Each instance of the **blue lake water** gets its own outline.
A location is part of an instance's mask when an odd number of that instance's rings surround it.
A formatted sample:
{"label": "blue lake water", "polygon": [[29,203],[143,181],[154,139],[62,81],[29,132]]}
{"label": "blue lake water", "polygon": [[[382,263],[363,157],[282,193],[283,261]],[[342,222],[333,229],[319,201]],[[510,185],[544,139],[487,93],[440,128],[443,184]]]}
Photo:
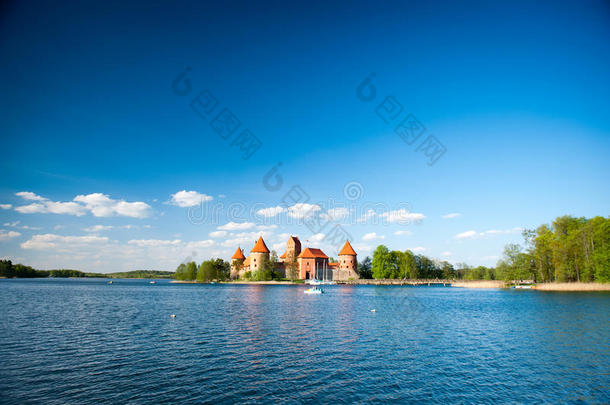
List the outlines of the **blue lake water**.
{"label": "blue lake water", "polygon": [[425,287],[328,286],[320,297],[303,294],[304,286],[184,285],[159,281],[153,285],[144,280],[117,280],[112,286],[99,279],[37,279],[29,280],[0,280],[0,403],[96,403],[307,402],[427,402],[476,403],[487,402],[526,403],[610,403],[610,293],[557,293],[522,290],[477,290]]}

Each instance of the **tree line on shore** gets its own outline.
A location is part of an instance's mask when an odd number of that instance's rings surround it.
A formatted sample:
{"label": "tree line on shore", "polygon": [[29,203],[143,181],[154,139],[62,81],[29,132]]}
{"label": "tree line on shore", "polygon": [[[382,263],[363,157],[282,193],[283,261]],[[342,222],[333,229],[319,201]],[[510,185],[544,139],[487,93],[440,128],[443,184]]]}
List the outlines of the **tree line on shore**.
{"label": "tree line on shore", "polygon": [[361,278],[387,279],[454,279],[477,280],[531,280],[538,282],[610,282],[610,218],[596,217],[589,219],[582,217],[561,216],[555,219],[551,225],[544,224],[535,229],[523,231],[524,245],[508,244],[495,268],[483,266],[473,267],[460,263],[455,266],[445,261],[437,261],[422,255],[417,255],[410,251],[391,251],[383,245],[376,247],[371,260],[368,256],[359,264],[358,269]]}
{"label": "tree line on shore", "polygon": [[218,258],[219,259],[211,259],[203,261],[199,266],[193,261],[185,263],[181,263],[176,269],[174,277],[176,280],[187,281],[209,282],[215,280],[222,281],[228,279],[230,275],[230,264],[222,259]]}
{"label": "tree line on shore", "polygon": [[67,269],[41,270],[34,269],[33,267],[20,264],[13,264],[11,260],[0,260],[0,277],[9,278],[44,278],[48,277],[67,278],[83,278],[87,277],[92,278],[172,278],[175,273],[170,271],[148,270],[137,270],[124,272],[106,273],[100,273],[84,272],[79,270]]}

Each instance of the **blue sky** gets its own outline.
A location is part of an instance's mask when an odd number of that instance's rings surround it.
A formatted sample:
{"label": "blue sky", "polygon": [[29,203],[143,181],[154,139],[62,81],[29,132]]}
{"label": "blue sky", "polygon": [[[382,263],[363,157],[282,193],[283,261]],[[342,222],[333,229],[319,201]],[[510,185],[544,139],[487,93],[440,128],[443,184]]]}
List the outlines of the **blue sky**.
{"label": "blue sky", "polygon": [[[70,267],[104,272],[140,268],[172,269],[189,257],[199,261],[211,256],[230,257],[238,243],[248,251],[259,233],[281,254],[288,234],[295,234],[333,255],[336,247],[330,235],[338,229],[348,235],[362,259],[379,243],[456,263],[495,265],[506,242],[521,242],[520,229],[534,227],[565,214],[581,216],[609,215],[610,86],[610,5],[593,2],[462,2],[426,2],[240,3],[138,2],[70,3],[7,4],[0,9],[1,109],[0,256],[41,268]],[[214,131],[210,122],[227,107],[242,124],[226,141]],[[426,130],[410,146],[395,133],[396,125],[411,113]],[[189,105],[205,89],[218,101],[216,107],[205,120]],[[248,160],[234,142],[246,128],[262,143]],[[420,146],[432,134],[446,151],[432,166]],[[283,186],[275,192],[264,186],[264,175],[278,164]],[[373,73],[374,100],[359,99],[358,86]],[[289,203],[284,196],[297,185],[310,197]],[[377,114],[389,110],[388,96],[403,106],[400,114]],[[174,91],[188,88],[176,78],[188,68],[189,93],[183,96]],[[326,219],[308,227],[302,217]],[[202,205],[211,214],[202,219],[198,211]]]}

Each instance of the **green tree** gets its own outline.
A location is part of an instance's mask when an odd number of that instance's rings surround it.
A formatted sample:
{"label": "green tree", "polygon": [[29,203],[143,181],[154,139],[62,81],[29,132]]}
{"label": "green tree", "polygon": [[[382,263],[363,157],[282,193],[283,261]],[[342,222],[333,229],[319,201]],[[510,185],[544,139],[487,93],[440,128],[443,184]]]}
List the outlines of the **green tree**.
{"label": "green tree", "polygon": [[186,264],[182,263],[180,263],[176,269],[175,274],[175,276],[174,276],[176,280],[185,280],[186,278],[186,271],[185,273],[186,268]]}
{"label": "green tree", "polygon": [[383,245],[379,245],[375,250],[373,254],[372,264],[371,268],[373,279],[381,279],[388,278],[389,274],[390,260],[391,260],[390,253],[387,247]]}
{"label": "green tree", "polygon": [[373,278],[372,275],[371,266],[372,268],[372,262],[370,257],[368,256],[367,256],[359,263],[358,268],[358,276],[362,279],[369,279]]}
{"label": "green tree", "polygon": [[207,260],[202,262],[197,271],[196,280],[199,282],[209,282],[216,278],[216,269],[214,260]]}
{"label": "green tree", "polygon": [[256,281],[268,281],[272,280],[274,275],[273,272],[273,264],[268,257],[263,256],[261,259],[258,270],[252,275]]}
{"label": "green tree", "polygon": [[191,261],[186,264],[184,274],[184,280],[191,281],[196,280],[197,272],[197,266],[195,262]]}
{"label": "green tree", "polygon": [[230,276],[230,263],[220,258],[218,258],[214,261],[215,275],[215,279],[221,281],[227,280]]}
{"label": "green tree", "polygon": [[403,278],[415,280],[419,278],[418,270],[416,262],[415,256],[412,251],[406,250],[403,254],[401,260],[401,272]]}

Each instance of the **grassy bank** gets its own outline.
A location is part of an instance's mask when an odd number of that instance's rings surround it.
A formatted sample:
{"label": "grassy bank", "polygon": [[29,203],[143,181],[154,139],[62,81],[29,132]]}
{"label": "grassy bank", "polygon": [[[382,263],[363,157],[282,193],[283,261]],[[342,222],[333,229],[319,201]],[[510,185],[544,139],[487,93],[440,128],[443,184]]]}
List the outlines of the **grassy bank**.
{"label": "grassy bank", "polygon": [[460,281],[455,281],[451,283],[452,287],[469,288],[503,288],[507,285],[504,281],[498,280],[458,280]]}
{"label": "grassy bank", "polygon": [[546,283],[536,284],[535,289],[542,291],[605,291],[610,291],[610,283],[586,283],[572,282],[570,283]]}

